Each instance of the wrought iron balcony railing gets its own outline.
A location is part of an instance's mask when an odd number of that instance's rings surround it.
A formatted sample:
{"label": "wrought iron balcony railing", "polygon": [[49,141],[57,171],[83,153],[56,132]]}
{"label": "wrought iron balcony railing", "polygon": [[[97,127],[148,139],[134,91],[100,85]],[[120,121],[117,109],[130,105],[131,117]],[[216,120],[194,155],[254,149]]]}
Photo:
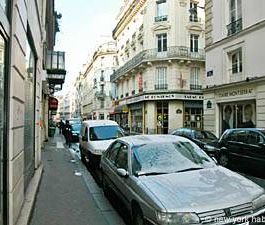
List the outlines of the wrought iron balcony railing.
{"label": "wrought iron balcony railing", "polygon": [[167,90],[168,88],[168,84],[155,84],[155,90]]}
{"label": "wrought iron balcony railing", "polygon": [[190,90],[202,90],[202,85],[192,84],[190,84]]}
{"label": "wrought iron balcony railing", "polygon": [[162,16],[156,16],[155,18],[155,22],[167,21],[168,20],[168,16],[166,15]]}
{"label": "wrought iron balcony railing", "polygon": [[153,49],[145,50],[137,54],[137,55],[127,62],[113,73],[110,78],[111,82],[115,81],[120,77],[124,75],[139,65],[144,62],[163,60],[175,59],[179,59],[196,60],[205,61],[205,51],[199,48],[197,52],[192,52],[189,47],[183,46],[174,46],[168,48],[167,51],[162,52],[158,52],[158,50],[157,49]]}
{"label": "wrought iron balcony railing", "polygon": [[229,36],[239,32],[242,30],[242,18],[241,18],[237,20],[232,22],[228,25],[227,24],[228,36]]}

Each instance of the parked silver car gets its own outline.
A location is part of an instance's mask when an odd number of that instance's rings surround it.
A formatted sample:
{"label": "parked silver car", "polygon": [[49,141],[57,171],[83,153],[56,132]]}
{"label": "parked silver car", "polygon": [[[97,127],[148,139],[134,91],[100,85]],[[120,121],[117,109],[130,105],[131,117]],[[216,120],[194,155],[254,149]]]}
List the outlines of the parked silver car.
{"label": "parked silver car", "polygon": [[195,144],[186,138],[170,135],[141,135],[118,138],[103,154],[101,162],[102,174],[102,186],[105,193],[112,191],[123,201],[131,214],[134,225],[153,224],[157,225],[202,224],[231,224],[231,220],[239,223],[234,224],[249,224],[242,220],[263,214],[265,211],[265,194],[264,189],[240,175],[218,165],[203,151]]}

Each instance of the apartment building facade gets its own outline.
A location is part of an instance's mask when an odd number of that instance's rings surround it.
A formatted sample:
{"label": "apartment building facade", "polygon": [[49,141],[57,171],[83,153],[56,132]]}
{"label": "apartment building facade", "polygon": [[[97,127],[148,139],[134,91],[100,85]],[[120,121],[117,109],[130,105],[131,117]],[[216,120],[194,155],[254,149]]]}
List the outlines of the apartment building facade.
{"label": "apartment building facade", "polygon": [[109,119],[112,111],[112,85],[110,81],[110,76],[116,68],[117,61],[116,56],[116,42],[110,41],[99,46],[93,55],[92,59],[86,67],[84,73],[81,75],[83,76],[82,83],[82,105],[83,103],[82,117],[88,119],[99,119],[103,120],[105,119]]}
{"label": "apartment building facade", "polygon": [[43,116],[43,100],[42,85],[47,76],[45,65],[46,53],[46,39],[49,33],[47,29],[46,16],[48,11],[54,12],[53,4],[49,4],[48,1],[22,0],[2,0],[0,3],[0,154],[1,158],[0,163],[0,225],[10,225],[21,224],[21,217],[28,218],[23,213],[23,208],[26,204],[26,200],[28,197],[28,190],[34,191],[34,185],[38,182],[42,170],[41,161],[41,151]]}
{"label": "apartment building facade", "polygon": [[115,119],[124,129],[129,128],[132,133],[169,133],[175,129],[181,127],[191,127],[202,128],[203,124],[203,108],[202,81],[205,68],[204,39],[204,18],[203,1],[179,0],[181,1],[163,0],[156,1],[146,0],[139,1],[126,1],[117,18],[118,22],[113,32],[113,37],[117,42],[119,67],[111,77],[111,81],[115,83],[116,88],[114,105]]}
{"label": "apartment building facade", "polygon": [[237,0],[219,1],[207,0],[205,5],[206,15],[206,71],[204,95],[204,110],[205,114],[204,119],[205,128],[214,132],[219,136],[228,128],[249,127],[265,127],[265,78],[264,61],[265,53],[260,46],[265,37],[265,2],[256,0],[252,1]]}

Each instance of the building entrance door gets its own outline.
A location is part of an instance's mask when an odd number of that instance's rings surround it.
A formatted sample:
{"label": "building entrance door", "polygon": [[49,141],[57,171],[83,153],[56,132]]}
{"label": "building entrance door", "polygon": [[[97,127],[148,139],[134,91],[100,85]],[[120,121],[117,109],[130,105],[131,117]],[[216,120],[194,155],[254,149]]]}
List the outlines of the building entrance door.
{"label": "building entrance door", "polygon": [[157,134],[168,134],[168,102],[158,102],[156,103],[157,111]]}

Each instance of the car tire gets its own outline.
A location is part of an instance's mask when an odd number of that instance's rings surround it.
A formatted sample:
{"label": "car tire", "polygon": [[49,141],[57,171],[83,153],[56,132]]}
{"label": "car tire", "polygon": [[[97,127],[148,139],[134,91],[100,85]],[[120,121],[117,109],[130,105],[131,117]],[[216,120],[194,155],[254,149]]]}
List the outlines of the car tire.
{"label": "car tire", "polygon": [[227,154],[221,153],[219,157],[219,161],[218,159],[220,165],[224,167],[227,167],[229,164],[229,159]]}
{"label": "car tire", "polygon": [[142,211],[139,206],[134,206],[132,210],[133,214],[132,212],[132,225],[146,225],[145,220],[144,222],[144,217]]}

